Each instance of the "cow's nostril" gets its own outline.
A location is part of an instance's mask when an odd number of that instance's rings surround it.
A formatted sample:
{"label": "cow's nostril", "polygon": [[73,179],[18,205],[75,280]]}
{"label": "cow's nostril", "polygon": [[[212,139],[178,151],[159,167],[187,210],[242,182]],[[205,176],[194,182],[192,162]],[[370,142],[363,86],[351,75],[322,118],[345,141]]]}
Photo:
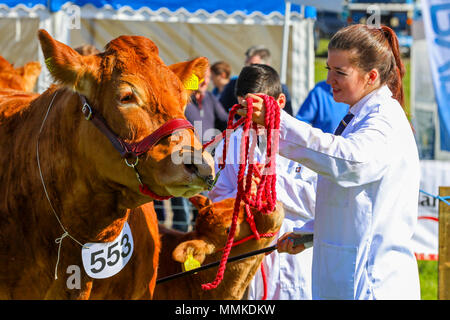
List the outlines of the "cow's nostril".
{"label": "cow's nostril", "polygon": [[199,167],[193,164],[184,164],[184,165],[188,172],[195,174],[201,179],[204,181],[208,188],[208,190],[211,190],[213,187],[215,183],[215,181],[214,176],[210,174],[208,175],[202,175],[200,172]]}
{"label": "cow's nostril", "polygon": [[204,180],[208,187],[208,190],[211,191],[214,186],[216,181],[212,175],[208,175],[207,177],[204,177]]}
{"label": "cow's nostril", "polygon": [[184,164],[184,165],[188,172],[198,174],[198,168],[193,164]]}

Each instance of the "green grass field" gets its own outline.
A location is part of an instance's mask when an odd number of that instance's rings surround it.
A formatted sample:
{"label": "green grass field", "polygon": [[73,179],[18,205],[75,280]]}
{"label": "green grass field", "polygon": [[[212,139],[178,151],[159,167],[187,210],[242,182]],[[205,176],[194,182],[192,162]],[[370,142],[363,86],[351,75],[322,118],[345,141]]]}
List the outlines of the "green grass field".
{"label": "green grass field", "polygon": [[420,281],[421,291],[421,296],[422,300],[437,300],[438,296],[438,261],[418,261]]}
{"label": "green grass field", "polygon": [[[438,295],[438,265],[437,261],[418,261],[420,281],[421,291],[421,296],[422,300],[436,300]],[[315,83],[326,79],[327,75],[327,71],[325,68],[326,64],[327,48],[328,41],[325,39],[320,39],[319,45],[315,61]],[[410,60],[406,58],[403,61],[406,71],[403,81],[406,108],[408,115],[410,112]]]}

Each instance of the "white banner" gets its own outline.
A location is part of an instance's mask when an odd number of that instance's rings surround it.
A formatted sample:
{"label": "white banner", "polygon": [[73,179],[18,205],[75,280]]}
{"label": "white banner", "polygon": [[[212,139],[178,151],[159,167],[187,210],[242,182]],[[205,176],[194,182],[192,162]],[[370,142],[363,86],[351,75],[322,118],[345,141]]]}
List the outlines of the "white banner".
{"label": "white banner", "polygon": [[422,0],[422,13],[427,41],[430,65],[435,91],[436,101],[438,105],[438,109],[440,128],[439,132],[440,138],[440,150],[450,151],[450,0]]}
{"label": "white banner", "polygon": [[413,246],[416,257],[420,260],[438,260],[439,234],[438,214],[439,200],[435,198],[439,195],[439,186],[450,186],[450,161],[421,160],[421,177],[419,199],[419,216],[416,231],[413,237]]}

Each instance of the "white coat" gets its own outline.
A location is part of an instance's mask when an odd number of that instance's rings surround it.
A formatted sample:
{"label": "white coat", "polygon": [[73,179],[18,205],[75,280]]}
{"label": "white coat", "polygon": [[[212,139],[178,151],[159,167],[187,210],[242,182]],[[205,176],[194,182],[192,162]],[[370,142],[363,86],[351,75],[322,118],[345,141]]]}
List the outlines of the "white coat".
{"label": "white coat", "polygon": [[313,299],[420,299],[420,291],[417,263],[411,245],[411,241],[417,221],[420,172],[418,153],[412,130],[403,110],[387,86],[383,86],[364,97],[349,110],[355,115],[340,136],[325,133],[282,112],[280,128],[280,154],[290,159],[300,162],[319,174],[317,185],[316,206],[314,225],[313,266],[312,287]]}
{"label": "white coat", "polygon": [[[315,203],[315,189],[318,175],[297,163],[278,155],[276,159],[277,181],[276,186],[277,200],[282,202],[285,210],[285,218],[280,230],[277,235],[277,239],[286,232],[292,231],[293,227],[301,227],[307,221],[313,218]],[[268,288],[267,300],[311,299],[311,279],[312,249],[310,248],[297,255],[292,255],[275,251],[265,257],[264,261],[267,277]],[[242,132],[241,128],[231,135],[227,155],[227,159],[225,167],[221,172],[215,187],[209,193],[209,198],[214,202],[236,196],[237,188],[237,177],[239,169],[240,147]],[[248,299],[261,299],[263,295],[263,283],[260,270],[259,269],[249,286]],[[265,147],[255,147],[255,160],[259,162],[264,161]],[[223,149],[223,141],[217,146],[215,155],[216,171],[218,171],[218,165]],[[260,141],[266,140],[260,138]]]}

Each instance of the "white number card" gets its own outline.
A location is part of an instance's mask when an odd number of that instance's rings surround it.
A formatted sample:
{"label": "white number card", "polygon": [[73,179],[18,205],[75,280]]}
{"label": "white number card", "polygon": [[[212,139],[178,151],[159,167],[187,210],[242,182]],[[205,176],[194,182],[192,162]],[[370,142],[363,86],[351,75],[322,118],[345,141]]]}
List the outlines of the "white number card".
{"label": "white number card", "polygon": [[122,270],[128,262],[132,255],[133,249],[134,248],[131,230],[127,222],[125,222],[122,230],[118,237],[114,241],[106,243],[87,243],[83,246],[82,253],[82,259],[84,268],[86,272],[91,278],[100,279],[107,278],[113,276]]}

